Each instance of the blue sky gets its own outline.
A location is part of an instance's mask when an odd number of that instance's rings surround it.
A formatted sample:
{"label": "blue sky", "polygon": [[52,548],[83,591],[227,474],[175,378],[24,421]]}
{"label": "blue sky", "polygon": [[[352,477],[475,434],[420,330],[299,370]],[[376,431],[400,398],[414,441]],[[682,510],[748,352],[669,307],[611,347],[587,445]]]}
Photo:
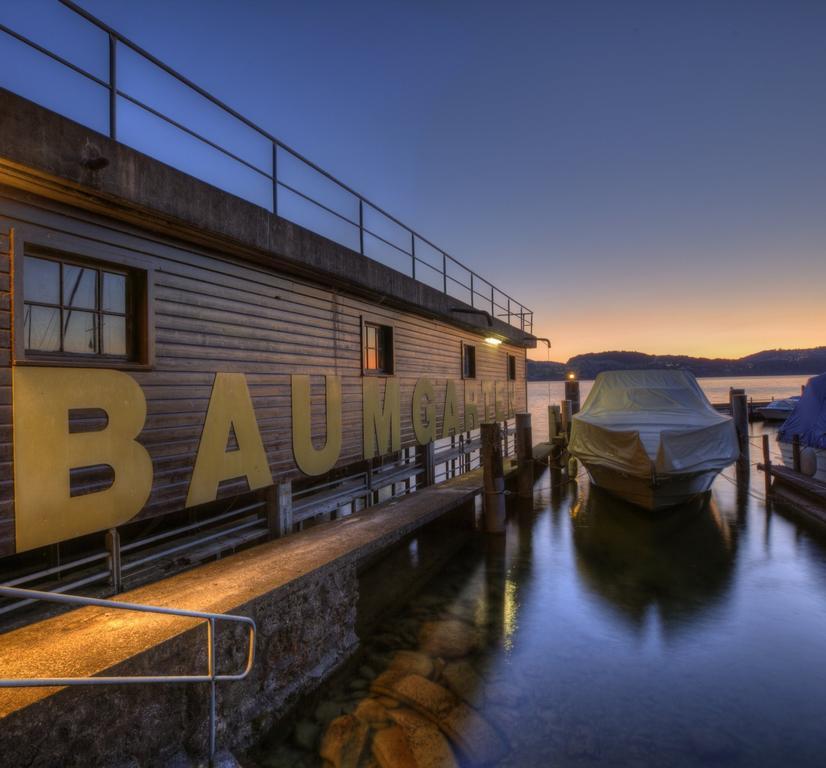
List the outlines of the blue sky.
{"label": "blue sky", "polygon": [[[552,337],[554,359],[604,349],[736,356],[768,347],[826,344],[826,34],[826,2],[434,2],[226,2],[82,0],[83,6],[464,261],[536,311],[536,334]],[[51,0],[5,0],[0,17],[95,71],[105,72],[105,39],[82,28]],[[121,74],[130,87],[208,125],[222,138],[234,132],[201,105],[187,100],[137,62],[124,57]],[[8,64],[0,83],[46,89],[54,80],[7,42],[0,49]],[[67,81],[68,107],[105,118],[104,102]],[[168,146],[160,134],[141,125],[139,117],[124,141]],[[231,138],[254,163],[267,149],[237,132]],[[251,196],[267,193],[256,178],[238,180]],[[193,149],[190,163],[211,162]]]}

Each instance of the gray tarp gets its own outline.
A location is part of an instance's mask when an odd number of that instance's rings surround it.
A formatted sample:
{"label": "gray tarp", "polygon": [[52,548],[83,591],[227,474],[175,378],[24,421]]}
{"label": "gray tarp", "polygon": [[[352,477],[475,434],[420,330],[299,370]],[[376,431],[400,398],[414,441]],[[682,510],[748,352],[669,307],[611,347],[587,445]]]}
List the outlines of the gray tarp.
{"label": "gray tarp", "polygon": [[574,416],[569,451],[585,463],[597,464],[640,477],[651,477],[653,467],[658,475],[721,469],[735,461],[739,454],[736,432],[732,420],[714,410],[693,375],[686,371],[653,370],[649,371],[612,371],[598,374],[593,387],[579,414]]}

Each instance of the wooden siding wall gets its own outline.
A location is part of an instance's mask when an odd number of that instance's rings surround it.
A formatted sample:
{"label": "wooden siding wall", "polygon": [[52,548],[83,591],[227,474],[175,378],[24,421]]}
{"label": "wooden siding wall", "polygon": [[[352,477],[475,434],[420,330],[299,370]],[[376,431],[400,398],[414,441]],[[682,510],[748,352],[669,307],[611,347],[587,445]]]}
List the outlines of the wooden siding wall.
{"label": "wooden siding wall", "polygon": [[[343,447],[337,467],[362,459],[361,317],[394,326],[395,374],[400,382],[403,445],[414,445],[410,402],[417,378],[430,377],[435,385],[440,435],[446,379],[455,379],[460,412],[465,398],[461,373],[461,342],[476,344],[477,380],[507,378],[507,354],[517,357],[517,380],[514,384],[516,410],[525,410],[525,350],[504,344],[497,348],[486,345],[482,337],[436,321],[198,250],[183,247],[112,225],[104,226],[74,212],[72,217],[62,214],[50,202],[38,207],[0,198],[0,228],[15,227],[17,252],[30,245],[47,245],[79,256],[90,255],[117,263],[122,259],[146,265],[154,286],[155,365],[150,371],[129,371],[142,387],[148,402],[148,416],[140,440],[153,457],[154,488],[140,518],[183,508],[216,371],[244,372],[275,480],[303,477],[294,466],[291,442],[290,373],[313,374],[313,431],[323,445],[325,430],[323,373],[341,376],[343,400]],[[2,294],[2,404],[0,430],[2,437],[3,482],[0,500],[0,554],[8,552],[12,499],[10,452],[9,326],[8,293]],[[245,481],[221,485],[220,497],[246,490]],[[8,255],[2,256],[4,288],[8,292]],[[7,241],[0,239],[0,246],[8,252]]]}
{"label": "wooden siding wall", "polygon": [[7,543],[14,541],[13,496],[11,377],[11,295],[10,276],[11,256],[10,229],[6,222],[0,219],[0,554],[8,549]]}

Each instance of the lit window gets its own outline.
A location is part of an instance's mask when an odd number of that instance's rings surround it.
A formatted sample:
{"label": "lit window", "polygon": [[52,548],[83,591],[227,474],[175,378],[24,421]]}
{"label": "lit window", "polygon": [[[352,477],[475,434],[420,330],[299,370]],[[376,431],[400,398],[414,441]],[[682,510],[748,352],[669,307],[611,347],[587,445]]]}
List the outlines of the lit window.
{"label": "lit window", "polygon": [[24,259],[23,280],[24,315],[23,320],[23,342],[26,353],[40,355],[90,356],[129,360],[135,356],[136,348],[133,337],[136,327],[134,313],[136,281],[130,271],[47,257],[26,255]]}
{"label": "lit window", "polygon": [[476,377],[476,363],[475,346],[462,343],[462,375],[464,379],[472,379]]}
{"label": "lit window", "polygon": [[363,367],[365,373],[393,374],[393,327],[371,323],[365,323],[363,327]]}
{"label": "lit window", "polygon": [[507,355],[507,362],[508,365],[507,370],[507,376],[508,380],[516,380],[517,377],[516,372],[516,357],[513,355]]}

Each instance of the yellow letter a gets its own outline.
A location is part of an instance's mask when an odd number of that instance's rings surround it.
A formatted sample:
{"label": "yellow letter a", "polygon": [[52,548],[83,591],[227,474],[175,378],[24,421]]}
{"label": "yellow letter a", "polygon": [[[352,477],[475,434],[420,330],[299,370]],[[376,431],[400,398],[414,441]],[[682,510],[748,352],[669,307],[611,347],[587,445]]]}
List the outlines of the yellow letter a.
{"label": "yellow letter a", "polygon": [[[217,373],[215,379],[186,502],[187,507],[201,504],[215,500],[220,482],[245,476],[251,491],[272,484],[272,477],[244,375],[239,373]],[[238,446],[237,450],[226,451],[230,429],[234,430]]]}

